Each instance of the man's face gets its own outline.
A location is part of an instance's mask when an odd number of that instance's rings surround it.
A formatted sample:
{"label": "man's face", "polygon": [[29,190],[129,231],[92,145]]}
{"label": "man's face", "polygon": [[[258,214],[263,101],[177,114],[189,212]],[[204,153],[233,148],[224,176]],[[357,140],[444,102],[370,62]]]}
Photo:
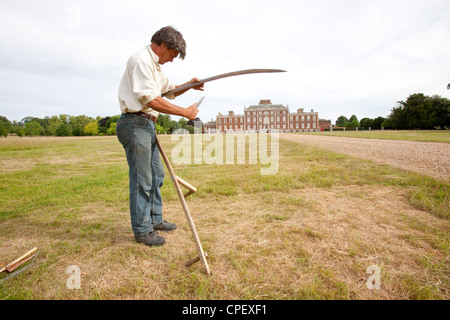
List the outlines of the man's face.
{"label": "man's face", "polygon": [[179,54],[178,50],[170,49],[163,43],[161,46],[161,49],[159,57],[159,64],[163,65],[164,64],[167,62],[173,62],[173,58],[174,60]]}

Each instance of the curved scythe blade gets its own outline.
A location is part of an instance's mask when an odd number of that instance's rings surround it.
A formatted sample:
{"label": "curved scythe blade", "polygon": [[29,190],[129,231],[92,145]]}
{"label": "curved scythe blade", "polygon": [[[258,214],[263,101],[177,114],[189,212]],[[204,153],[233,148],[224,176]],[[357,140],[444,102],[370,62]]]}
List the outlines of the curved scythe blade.
{"label": "curved scythe blade", "polygon": [[227,73],[203,79],[197,82],[181,86],[175,89],[165,93],[162,95],[163,97],[169,94],[174,94],[180,91],[190,89],[203,83],[228,77],[242,75],[246,74],[263,73],[265,73],[286,72],[285,70],[273,69],[247,69],[249,70],[244,70]]}

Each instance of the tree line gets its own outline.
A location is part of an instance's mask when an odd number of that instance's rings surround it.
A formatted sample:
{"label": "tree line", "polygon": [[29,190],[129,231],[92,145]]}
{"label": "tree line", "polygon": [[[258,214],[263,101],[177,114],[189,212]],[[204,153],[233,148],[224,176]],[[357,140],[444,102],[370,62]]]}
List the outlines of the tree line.
{"label": "tree line", "polygon": [[411,130],[430,129],[450,129],[450,100],[437,95],[427,96],[422,93],[411,94],[405,101],[398,101],[388,117],[364,118],[359,121],[356,115],[352,115],[349,119],[342,115],[336,120],[335,127],[344,127],[350,130],[355,130],[356,128],[367,129],[379,129],[383,128],[400,130],[405,129]]}
{"label": "tree line", "polygon": [[[85,115],[76,116],[72,116],[64,114],[58,116],[54,116],[42,118],[32,117],[26,117],[19,121],[9,121],[5,116],[0,116],[0,137],[6,137],[10,134],[14,134],[20,136],[78,136],[91,136],[116,135],[116,126],[120,115],[116,115],[103,118],[99,116],[95,118],[89,117]],[[171,119],[170,115],[166,115],[160,114],[156,126],[157,133],[165,133],[169,134],[178,129],[184,129],[193,134],[194,128],[186,119],[182,118],[177,121]]]}
{"label": "tree line", "polygon": [[[416,93],[411,95],[404,101],[398,101],[395,107],[391,110],[391,114],[387,117],[365,118],[358,120],[357,115],[352,115],[349,119],[342,115],[336,121],[335,126],[353,130],[357,128],[366,129],[450,129],[450,100],[437,95],[427,96],[422,93]],[[5,137],[9,134],[15,134],[19,136],[83,136],[116,135],[116,125],[120,115],[116,115],[104,118],[99,116],[94,118],[83,115],[75,116],[60,114],[61,115],[42,118],[32,117],[26,117],[20,121],[9,121],[5,116],[0,116],[0,137]],[[170,115],[160,114],[156,126],[157,133],[170,134],[178,129],[184,129],[192,133],[194,132],[193,123],[181,118],[177,121],[171,119]]]}

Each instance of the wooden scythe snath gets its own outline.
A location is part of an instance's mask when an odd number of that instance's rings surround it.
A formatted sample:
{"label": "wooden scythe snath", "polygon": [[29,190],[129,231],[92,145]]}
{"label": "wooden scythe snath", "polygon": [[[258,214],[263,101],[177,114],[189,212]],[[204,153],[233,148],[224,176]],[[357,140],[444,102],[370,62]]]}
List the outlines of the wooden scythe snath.
{"label": "wooden scythe snath", "polygon": [[[192,234],[195,242],[198,255],[198,257],[192,259],[186,263],[186,266],[189,266],[198,261],[203,261],[205,268],[207,274],[210,275],[210,269],[208,263],[206,259],[207,255],[203,249],[194,223],[185,199],[188,196],[196,192],[197,190],[196,188],[184,180],[177,176],[175,174],[167,156],[156,134],[156,143],[165,163],[170,175],[176,190],[181,203]],[[183,195],[180,184],[189,190],[189,192]]]}
{"label": "wooden scythe snath", "polygon": [[[197,231],[185,199],[188,196],[196,192],[198,190],[187,182],[176,175],[175,174],[167,156],[156,134],[156,142],[170,175],[181,203],[195,242],[198,256],[186,262],[186,266],[189,266],[201,260],[204,264],[207,275],[210,275],[210,269],[206,258],[208,257],[207,253],[203,250]],[[287,71],[276,69],[247,69],[249,70],[244,70],[227,73],[203,79],[197,82],[188,84],[181,86],[162,95],[163,97],[168,95],[187,90],[199,85],[207,82],[229,77],[247,74],[264,73],[286,72]],[[188,189],[188,193],[183,195],[180,185]],[[198,107],[204,98],[202,98],[197,105]]]}

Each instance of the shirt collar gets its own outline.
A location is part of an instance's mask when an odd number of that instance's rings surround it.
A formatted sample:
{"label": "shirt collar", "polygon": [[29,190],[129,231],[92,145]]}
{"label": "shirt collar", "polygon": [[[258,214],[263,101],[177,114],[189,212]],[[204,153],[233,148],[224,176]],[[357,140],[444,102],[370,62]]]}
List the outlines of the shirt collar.
{"label": "shirt collar", "polygon": [[146,47],[149,52],[151,57],[158,69],[159,70],[161,70],[161,67],[159,63],[159,58],[157,54],[152,50],[150,45],[149,45]]}

